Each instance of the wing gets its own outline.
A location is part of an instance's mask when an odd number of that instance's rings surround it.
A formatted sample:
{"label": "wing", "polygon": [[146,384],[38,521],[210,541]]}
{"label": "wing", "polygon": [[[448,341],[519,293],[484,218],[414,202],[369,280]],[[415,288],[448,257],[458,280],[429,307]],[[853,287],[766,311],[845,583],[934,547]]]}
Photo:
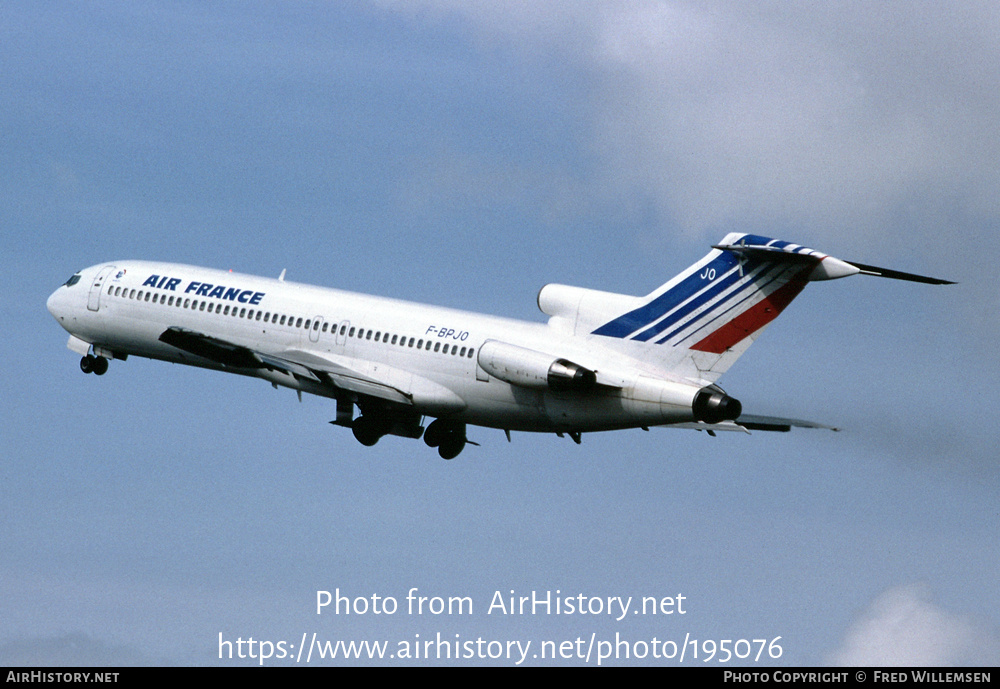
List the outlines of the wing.
{"label": "wing", "polygon": [[421,413],[445,414],[463,410],[466,405],[465,401],[451,390],[420,376],[384,364],[330,354],[291,349],[276,353],[266,353],[197,332],[178,327],[170,327],[159,336],[160,341],[228,368],[256,371],[278,371],[301,380],[309,380],[334,389],[343,390],[408,406],[420,406]]}

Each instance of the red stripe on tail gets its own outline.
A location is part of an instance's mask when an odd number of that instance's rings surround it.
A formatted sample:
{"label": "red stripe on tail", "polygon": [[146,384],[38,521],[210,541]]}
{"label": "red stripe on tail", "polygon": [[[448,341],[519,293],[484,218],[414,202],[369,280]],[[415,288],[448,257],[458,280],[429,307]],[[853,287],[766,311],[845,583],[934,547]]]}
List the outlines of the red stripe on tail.
{"label": "red stripe on tail", "polygon": [[734,345],[764,327],[777,317],[782,311],[801,291],[805,287],[806,283],[801,274],[773,292],[761,301],[694,345],[691,349],[713,353],[721,354]]}

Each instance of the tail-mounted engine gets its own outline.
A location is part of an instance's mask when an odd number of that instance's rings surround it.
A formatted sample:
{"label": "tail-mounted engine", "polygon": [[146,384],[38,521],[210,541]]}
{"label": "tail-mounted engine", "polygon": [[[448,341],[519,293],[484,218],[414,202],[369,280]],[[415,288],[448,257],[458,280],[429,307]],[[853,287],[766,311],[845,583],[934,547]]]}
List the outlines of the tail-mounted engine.
{"label": "tail-mounted engine", "polygon": [[737,419],[742,411],[742,403],[728,395],[716,386],[700,387],[687,383],[640,376],[623,394],[623,405],[631,416],[642,419],[648,425],[699,422],[713,424]]}
{"label": "tail-mounted engine", "polygon": [[742,405],[738,400],[720,391],[713,390],[709,388],[704,388],[696,394],[692,406],[693,413],[696,420],[712,424],[728,420],[735,420],[742,414]]}
{"label": "tail-mounted engine", "polygon": [[585,391],[594,388],[596,384],[596,376],[595,372],[565,359],[529,349],[497,341],[488,341],[479,348],[478,363],[487,373],[510,384],[528,388],[558,391]]}

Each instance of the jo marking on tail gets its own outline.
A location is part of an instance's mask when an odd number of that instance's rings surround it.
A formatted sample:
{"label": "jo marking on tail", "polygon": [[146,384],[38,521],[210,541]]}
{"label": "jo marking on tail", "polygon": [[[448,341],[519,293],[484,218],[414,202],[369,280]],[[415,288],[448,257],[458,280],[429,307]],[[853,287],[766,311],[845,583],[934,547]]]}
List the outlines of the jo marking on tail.
{"label": "jo marking on tail", "polygon": [[521,431],[567,434],[578,443],[583,432],[667,426],[705,430],[789,430],[792,426],[827,427],[793,419],[743,415],[741,404],[716,382],[809,282],[861,274],[935,284],[951,282],[837,259],[798,245],[754,235],[730,233],[702,259],[647,296],[639,297],[555,284],[545,285],[538,294],[538,306],[549,318],[548,323],[532,323],[288,282],[267,278],[177,264],[131,261],[99,264],[78,272],[48,298],[48,309],[69,335],[68,347],[83,356],[79,365],[85,373],[105,374],[109,361],[133,355],[241,374],[336,400],[336,425],[349,427],[362,445],[373,445],[386,434],[422,439],[447,460],[459,455],[467,443],[467,425]]}

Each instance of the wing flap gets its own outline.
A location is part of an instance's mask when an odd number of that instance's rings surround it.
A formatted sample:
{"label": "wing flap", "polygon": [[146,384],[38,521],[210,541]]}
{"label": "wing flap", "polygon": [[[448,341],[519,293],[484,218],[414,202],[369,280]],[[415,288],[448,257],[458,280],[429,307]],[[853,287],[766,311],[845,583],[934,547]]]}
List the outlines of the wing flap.
{"label": "wing flap", "polygon": [[180,327],[171,326],[160,335],[159,340],[182,350],[228,367],[250,369],[257,369],[265,367],[264,363],[251,349]]}
{"label": "wing flap", "polygon": [[331,354],[294,349],[272,354],[255,351],[247,347],[173,325],[159,336],[160,341],[227,367],[254,370],[277,370],[302,380],[307,380],[339,389],[408,406],[419,406],[424,414],[443,415],[463,410],[467,405],[461,397],[448,388],[430,380],[382,363]]}
{"label": "wing flap", "polygon": [[279,355],[283,359],[304,365],[329,380],[330,384],[351,391],[418,407],[429,415],[445,415],[463,410],[467,407],[464,399],[447,387],[428,379],[382,363],[332,354],[300,350],[286,350]]}
{"label": "wing flap", "polygon": [[338,388],[407,405],[413,405],[413,398],[404,385],[406,376],[392,375],[396,370],[389,367],[379,366],[383,375],[378,377],[372,376],[370,371],[363,371],[372,367],[368,362],[347,359],[342,363],[330,357],[303,350],[286,350],[278,357],[273,358],[285,361],[297,366],[305,367],[326,382]]}

